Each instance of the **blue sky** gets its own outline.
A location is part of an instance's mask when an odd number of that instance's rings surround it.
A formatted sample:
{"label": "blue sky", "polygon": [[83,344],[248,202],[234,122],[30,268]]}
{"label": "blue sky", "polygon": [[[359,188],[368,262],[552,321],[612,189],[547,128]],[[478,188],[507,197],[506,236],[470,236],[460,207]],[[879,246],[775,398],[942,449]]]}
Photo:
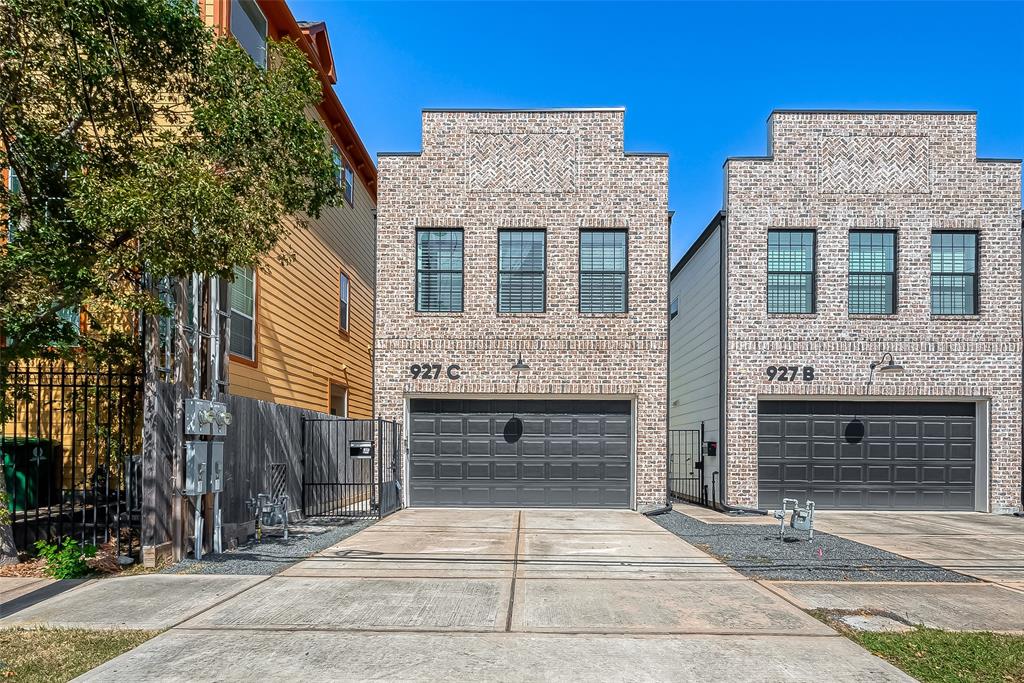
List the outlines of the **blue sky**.
{"label": "blue sky", "polygon": [[289,0],[296,19],[327,21],[338,72],[337,91],[369,151],[414,151],[420,148],[420,109],[428,107],[533,107],[626,106],[626,150],[670,153],[670,208],[677,212],[672,233],[673,264],[721,206],[723,162],[727,156],[765,153],[767,115],[775,108],[861,108],[970,109],[979,111],[978,156],[1024,157],[1024,3],[712,3],[450,3],[344,2],[321,0]]}

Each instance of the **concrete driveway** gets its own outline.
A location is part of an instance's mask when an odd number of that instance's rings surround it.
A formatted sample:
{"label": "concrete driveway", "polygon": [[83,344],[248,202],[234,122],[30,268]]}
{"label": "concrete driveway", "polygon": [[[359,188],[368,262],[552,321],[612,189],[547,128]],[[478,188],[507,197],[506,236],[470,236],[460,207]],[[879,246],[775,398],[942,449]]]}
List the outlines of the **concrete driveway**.
{"label": "concrete driveway", "polygon": [[990,582],[1024,590],[1024,518],[969,512],[957,513],[927,512],[852,512],[824,511],[816,513],[815,527],[819,530]]}
{"label": "concrete driveway", "polygon": [[84,680],[500,680],[765,680],[901,681],[912,680],[813,619],[776,594],[737,573],[638,514],[622,511],[476,510],[419,509],[399,512],[336,546],[210,608],[142,646],[85,675]]}

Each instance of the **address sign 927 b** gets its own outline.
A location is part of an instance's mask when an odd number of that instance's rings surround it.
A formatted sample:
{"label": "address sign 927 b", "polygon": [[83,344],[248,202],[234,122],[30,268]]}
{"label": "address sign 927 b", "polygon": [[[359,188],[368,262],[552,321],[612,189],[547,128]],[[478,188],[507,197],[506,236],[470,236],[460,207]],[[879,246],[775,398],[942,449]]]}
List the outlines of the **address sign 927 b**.
{"label": "address sign 927 b", "polygon": [[766,370],[768,381],[787,382],[795,381],[799,378],[806,382],[813,381],[815,377],[813,366],[788,366],[781,365],[777,366],[768,366]]}
{"label": "address sign 927 b", "polygon": [[[426,363],[424,364],[414,364],[409,367],[409,372],[413,379],[434,380],[439,379],[442,368],[441,364]],[[460,380],[460,366],[455,364],[448,365],[445,373],[448,379],[453,380]]]}

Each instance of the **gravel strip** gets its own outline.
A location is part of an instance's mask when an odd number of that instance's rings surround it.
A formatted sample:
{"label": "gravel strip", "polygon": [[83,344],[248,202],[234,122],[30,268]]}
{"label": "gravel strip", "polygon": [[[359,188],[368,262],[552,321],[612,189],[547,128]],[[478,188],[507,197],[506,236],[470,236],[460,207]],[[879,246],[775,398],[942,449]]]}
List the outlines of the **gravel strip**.
{"label": "gravel strip", "polygon": [[946,582],[976,582],[974,578],[825,533],[815,532],[813,542],[807,542],[807,532],[795,531],[787,526],[787,537],[802,539],[798,542],[779,542],[778,526],[747,524],[708,524],[674,511],[650,518],[660,526],[746,575],[759,579],[780,580]]}
{"label": "gravel strip", "polygon": [[305,520],[289,527],[289,540],[284,540],[277,529],[268,531],[262,543],[253,543],[216,555],[207,553],[201,561],[187,559],[163,570],[161,573],[184,574],[273,575],[306,558],[336,544],[373,524],[375,520],[363,520],[320,518],[314,520]]}

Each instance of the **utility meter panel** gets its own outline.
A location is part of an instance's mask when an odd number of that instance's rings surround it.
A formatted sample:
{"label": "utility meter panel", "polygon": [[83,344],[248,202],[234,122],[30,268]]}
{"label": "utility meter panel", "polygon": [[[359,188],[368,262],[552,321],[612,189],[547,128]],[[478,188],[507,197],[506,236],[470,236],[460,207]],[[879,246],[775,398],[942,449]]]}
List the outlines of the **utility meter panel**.
{"label": "utility meter panel", "polygon": [[214,442],[208,442],[209,448],[209,461],[207,470],[208,476],[206,489],[208,493],[219,493],[223,491],[224,485],[224,443],[216,441]]}
{"label": "utility meter panel", "polygon": [[185,496],[200,496],[206,493],[207,489],[208,465],[209,458],[210,442],[198,441],[187,441],[186,446],[185,469]]}
{"label": "utility meter panel", "polygon": [[226,436],[228,427],[232,418],[225,403],[196,399],[185,399],[185,432],[189,435]]}

